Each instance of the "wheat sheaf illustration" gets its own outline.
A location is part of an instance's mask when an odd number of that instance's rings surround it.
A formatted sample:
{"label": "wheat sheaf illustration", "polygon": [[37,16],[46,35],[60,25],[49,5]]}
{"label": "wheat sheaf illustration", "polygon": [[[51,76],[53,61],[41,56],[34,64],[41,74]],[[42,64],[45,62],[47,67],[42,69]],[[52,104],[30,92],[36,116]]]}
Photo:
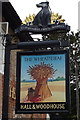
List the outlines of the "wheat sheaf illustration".
{"label": "wheat sheaf illustration", "polygon": [[52,96],[52,95],[47,83],[48,79],[48,78],[52,78],[54,75],[56,71],[53,67],[52,64],[45,64],[44,62],[40,62],[42,63],[33,66],[29,66],[29,70],[27,71],[28,73],[32,78],[32,79],[36,80],[37,83],[36,84],[34,96],[36,97],[40,96],[38,97],[41,97],[41,101],[44,100],[44,99],[49,97]]}

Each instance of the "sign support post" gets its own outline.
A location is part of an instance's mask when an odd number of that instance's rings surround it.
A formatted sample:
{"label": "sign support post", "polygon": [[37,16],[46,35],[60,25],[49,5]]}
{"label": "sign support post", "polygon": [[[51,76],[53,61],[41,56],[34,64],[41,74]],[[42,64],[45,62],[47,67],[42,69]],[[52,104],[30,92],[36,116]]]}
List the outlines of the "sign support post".
{"label": "sign support post", "polygon": [[10,69],[10,48],[8,47],[11,47],[6,45],[5,50],[5,60],[4,73],[4,80],[3,93],[3,101],[2,114],[2,120],[6,120],[4,119],[8,120],[8,103],[9,99],[8,101],[9,97],[9,75],[10,71],[9,73]]}

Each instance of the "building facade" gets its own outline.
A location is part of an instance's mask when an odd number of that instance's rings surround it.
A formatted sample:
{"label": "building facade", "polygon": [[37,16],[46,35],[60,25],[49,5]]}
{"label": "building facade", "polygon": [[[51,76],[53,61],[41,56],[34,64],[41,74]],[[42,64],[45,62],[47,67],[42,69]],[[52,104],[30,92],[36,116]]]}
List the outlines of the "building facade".
{"label": "building facade", "polygon": [[1,17],[0,22],[0,97],[1,95],[0,103],[0,120],[2,117],[2,104],[3,100],[2,102],[3,97],[3,93],[4,83],[4,71],[5,59],[4,61],[5,57],[5,45],[6,37],[4,37],[5,35],[10,34],[14,34],[15,27],[16,29],[20,24],[21,26],[21,21],[19,17],[13,7],[10,2],[3,0],[1,1],[0,2],[0,19]]}
{"label": "building facade", "polygon": [[[3,36],[5,35],[14,36],[15,33],[14,32],[16,28],[20,26],[22,22],[21,21],[18,15],[14,9],[10,2],[1,2],[2,12],[2,19],[0,23],[1,23],[0,26],[1,24],[0,31],[1,29],[0,33],[1,37],[0,35],[0,55],[1,53],[0,60],[0,97],[1,95],[0,104],[0,118],[2,118],[2,115],[3,107],[2,105],[3,101],[2,102],[3,98],[4,93],[3,95],[4,85],[4,75],[5,59],[4,61],[5,57],[5,45],[6,37]],[[46,114],[23,114],[25,115],[21,114],[15,114],[15,110],[16,96],[16,54],[17,50],[12,50],[10,53],[10,73],[9,77],[10,75],[9,81],[10,79],[9,84],[9,96],[8,100],[9,98],[8,105],[8,118],[43,118],[43,120],[47,119],[46,118]],[[11,42],[15,44],[15,42],[18,42],[25,38],[26,39],[24,36],[25,35],[20,36],[20,38],[19,38],[16,36],[11,38]],[[28,40],[28,38],[31,39],[31,38],[27,33]]]}

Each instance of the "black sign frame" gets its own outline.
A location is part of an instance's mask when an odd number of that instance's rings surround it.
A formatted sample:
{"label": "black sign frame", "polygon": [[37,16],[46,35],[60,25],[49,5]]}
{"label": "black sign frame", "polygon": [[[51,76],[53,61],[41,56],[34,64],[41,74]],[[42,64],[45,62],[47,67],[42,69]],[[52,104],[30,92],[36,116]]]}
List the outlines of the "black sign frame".
{"label": "black sign frame", "polygon": [[[70,87],[69,82],[70,84],[69,79],[69,50],[61,50],[57,51],[58,50],[54,51],[33,51],[35,52],[31,51],[21,52],[17,52],[17,62],[16,77],[16,114],[35,113],[65,113],[69,112],[70,108]],[[65,55],[65,69],[66,73],[65,71],[66,83],[66,94],[65,92],[66,96],[66,102],[45,102],[41,103],[43,102],[35,103],[20,103],[20,84],[21,68],[21,56],[28,55],[28,56],[31,55],[29,56],[37,55],[35,56],[40,55],[61,55],[59,54]],[[38,109],[36,109],[36,108],[37,105],[37,108],[40,108]]]}

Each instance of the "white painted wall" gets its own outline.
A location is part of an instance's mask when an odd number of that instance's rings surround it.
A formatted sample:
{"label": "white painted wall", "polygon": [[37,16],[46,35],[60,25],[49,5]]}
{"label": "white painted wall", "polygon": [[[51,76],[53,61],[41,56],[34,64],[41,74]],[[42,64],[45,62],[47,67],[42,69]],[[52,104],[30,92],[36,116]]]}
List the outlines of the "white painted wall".
{"label": "white painted wall", "polygon": [[[0,73],[4,73],[4,58],[5,52],[5,48],[2,44],[3,38],[2,40],[2,35],[7,34],[8,34],[8,22],[0,22]],[[6,39],[6,38],[5,37],[5,39]]]}

